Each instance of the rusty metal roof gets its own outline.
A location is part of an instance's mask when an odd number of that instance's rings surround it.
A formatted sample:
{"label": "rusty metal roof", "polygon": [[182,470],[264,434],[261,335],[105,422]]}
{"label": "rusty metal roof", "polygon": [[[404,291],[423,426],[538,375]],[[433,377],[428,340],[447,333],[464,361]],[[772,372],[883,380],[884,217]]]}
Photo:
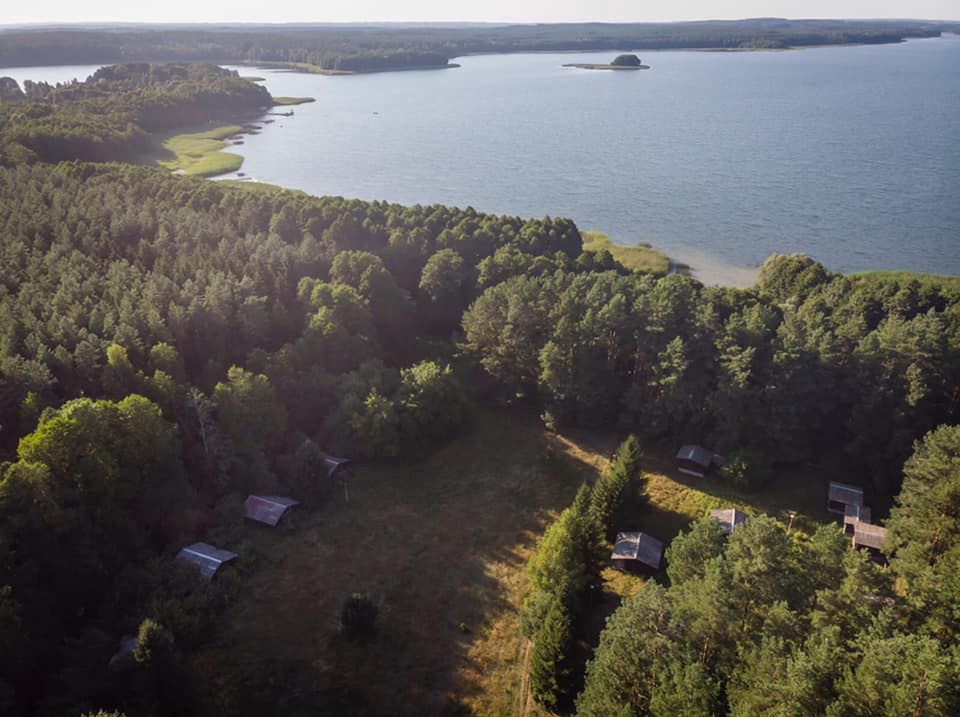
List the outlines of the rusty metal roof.
{"label": "rusty metal roof", "polygon": [[245,502],[245,517],[249,519],[275,527],[290,508],[297,506],[299,502],[290,498],[275,496],[269,496],[249,495]]}
{"label": "rusty metal roof", "polygon": [[220,549],[202,542],[193,544],[182,549],[177,555],[177,559],[193,563],[200,569],[201,576],[206,580],[211,580],[221,566],[234,560],[238,557],[236,553]]}
{"label": "rusty metal roof", "polygon": [[716,509],[711,511],[710,515],[719,522],[721,529],[726,533],[731,533],[735,530],[737,526],[744,524],[748,519],[747,514],[734,508]]}
{"label": "rusty metal roof", "polygon": [[618,533],[611,559],[620,560],[636,560],[654,569],[659,569],[663,551],[663,542],[641,532],[622,532]]}
{"label": "rusty metal roof", "polygon": [[828,500],[843,503],[847,505],[862,505],[864,497],[863,489],[857,486],[831,481],[829,483]]}

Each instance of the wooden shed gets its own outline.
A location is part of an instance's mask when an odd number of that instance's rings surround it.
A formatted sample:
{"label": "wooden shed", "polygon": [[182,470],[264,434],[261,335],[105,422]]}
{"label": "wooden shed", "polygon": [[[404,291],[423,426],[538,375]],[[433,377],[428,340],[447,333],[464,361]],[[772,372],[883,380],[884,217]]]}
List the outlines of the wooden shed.
{"label": "wooden shed", "polygon": [[176,556],[178,560],[192,563],[198,567],[202,578],[209,581],[213,578],[222,566],[233,561],[238,557],[236,553],[220,549],[205,543],[199,542],[183,548]]}
{"label": "wooden shed", "polygon": [[645,574],[651,574],[659,570],[664,547],[662,542],[641,532],[620,532],[617,536],[611,559],[614,567],[623,571]]}
{"label": "wooden shed", "polygon": [[869,524],[871,520],[871,511],[870,507],[863,505],[846,505],[845,507],[843,523],[844,527],[844,533],[850,536],[854,535],[856,527],[861,523],[865,523]]}
{"label": "wooden shed", "polygon": [[827,510],[835,514],[842,516],[846,516],[847,506],[862,506],[864,502],[864,493],[862,488],[848,484],[830,481],[828,488],[828,495]]}
{"label": "wooden shed", "polygon": [[676,464],[679,472],[702,479],[712,468],[721,466],[723,462],[722,457],[708,449],[697,445],[685,445],[680,448],[676,455]]}
{"label": "wooden shed", "polygon": [[884,527],[863,522],[856,524],[852,539],[852,544],[854,548],[863,549],[869,553],[872,559],[878,562],[885,563],[886,559],[882,551],[884,546],[887,531]]}
{"label": "wooden shed", "polygon": [[327,477],[330,479],[345,478],[349,471],[349,467],[352,462],[350,459],[340,458],[329,455],[324,455],[324,462],[327,469]]}
{"label": "wooden shed", "polygon": [[290,498],[275,496],[269,496],[249,495],[245,502],[245,518],[275,527],[289,510],[300,503]]}
{"label": "wooden shed", "polygon": [[739,526],[747,522],[748,518],[747,514],[734,508],[729,508],[725,509],[716,509],[711,511],[710,516],[718,521],[723,532],[730,534]]}

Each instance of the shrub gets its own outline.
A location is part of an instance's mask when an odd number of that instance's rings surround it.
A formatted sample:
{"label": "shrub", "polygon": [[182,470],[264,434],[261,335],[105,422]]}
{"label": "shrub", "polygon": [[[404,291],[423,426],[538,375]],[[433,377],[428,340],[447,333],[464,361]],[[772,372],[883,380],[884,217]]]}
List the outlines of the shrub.
{"label": "shrub", "polygon": [[341,630],[348,636],[353,638],[366,637],[371,635],[375,632],[378,607],[369,597],[361,593],[354,593],[344,601],[341,613]]}

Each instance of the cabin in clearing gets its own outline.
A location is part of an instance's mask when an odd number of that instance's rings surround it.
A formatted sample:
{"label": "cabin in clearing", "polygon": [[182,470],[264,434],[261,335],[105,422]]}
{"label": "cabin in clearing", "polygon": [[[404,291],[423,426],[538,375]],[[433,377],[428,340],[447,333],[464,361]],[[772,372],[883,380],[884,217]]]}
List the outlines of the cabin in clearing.
{"label": "cabin in clearing", "polygon": [[828,490],[828,497],[827,510],[835,514],[842,516],[846,516],[847,506],[862,506],[864,502],[864,493],[863,489],[857,486],[831,481],[830,480]]}
{"label": "cabin in clearing", "polygon": [[611,559],[614,567],[623,571],[644,574],[653,574],[659,569],[663,552],[663,542],[641,532],[620,532],[617,536]]}
{"label": "cabin in clearing", "polygon": [[299,502],[290,498],[275,496],[269,496],[249,495],[245,502],[245,518],[275,527],[291,508],[298,506]]}
{"label": "cabin in clearing", "polygon": [[721,466],[723,462],[722,457],[710,450],[698,445],[686,445],[681,447],[676,456],[677,468],[679,472],[698,478],[704,478],[712,468]]}
{"label": "cabin in clearing", "polygon": [[235,553],[220,549],[202,542],[193,544],[182,549],[176,556],[178,560],[189,562],[197,566],[203,579],[208,581],[212,579],[223,565],[230,563],[239,556]]}

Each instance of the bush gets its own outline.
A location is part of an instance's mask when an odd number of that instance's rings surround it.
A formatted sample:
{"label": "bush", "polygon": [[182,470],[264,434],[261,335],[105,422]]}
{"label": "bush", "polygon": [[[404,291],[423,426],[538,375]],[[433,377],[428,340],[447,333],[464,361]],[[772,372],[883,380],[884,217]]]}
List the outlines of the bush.
{"label": "bush", "polygon": [[341,629],[343,633],[352,638],[357,638],[370,636],[375,632],[378,607],[365,594],[354,593],[344,601],[341,613]]}
{"label": "bush", "polygon": [[730,481],[733,486],[739,490],[746,491],[752,491],[756,490],[765,484],[769,478],[770,472],[769,467],[759,454],[753,451],[744,449],[736,452],[728,459],[722,470],[723,476]]}

